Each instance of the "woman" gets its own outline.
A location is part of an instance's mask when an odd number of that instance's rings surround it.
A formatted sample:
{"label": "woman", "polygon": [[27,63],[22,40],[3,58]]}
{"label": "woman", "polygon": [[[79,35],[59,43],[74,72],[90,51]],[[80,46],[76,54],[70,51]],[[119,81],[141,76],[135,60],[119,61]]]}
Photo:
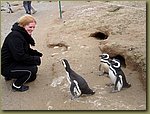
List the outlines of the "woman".
{"label": "woman", "polygon": [[30,82],[35,80],[36,78],[36,74],[38,70],[37,65],[41,65],[41,61],[40,57],[42,57],[42,53],[41,53],[36,50],[31,49],[30,46],[34,46],[35,44],[34,40],[31,36],[34,29],[35,29],[36,21],[33,16],[27,14],[27,15],[22,16],[12,27],[11,31],[7,36],[4,41],[1,51],[1,73],[5,78],[5,80],[17,79],[13,82],[12,86],[12,90],[13,89],[17,91],[25,91],[29,89],[29,86],[27,86],[23,85],[27,82]]}

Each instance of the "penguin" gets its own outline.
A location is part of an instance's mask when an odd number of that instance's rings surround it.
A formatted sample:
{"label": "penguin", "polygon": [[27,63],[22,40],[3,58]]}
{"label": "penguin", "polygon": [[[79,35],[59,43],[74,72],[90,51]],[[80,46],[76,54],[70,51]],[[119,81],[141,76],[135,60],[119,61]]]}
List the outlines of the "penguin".
{"label": "penguin", "polygon": [[109,61],[110,59],[108,54],[106,53],[102,53],[104,54],[99,55],[100,59],[99,71],[100,71],[102,72],[98,75],[101,76],[105,74],[108,74],[109,70],[109,65],[110,65]]}
{"label": "penguin", "polygon": [[11,7],[11,4],[8,2],[6,2],[8,6],[8,13],[14,13]]}
{"label": "penguin", "polygon": [[124,72],[122,71],[120,61],[116,59],[113,59],[108,62],[110,62],[109,71],[109,76],[111,80],[114,85],[114,87],[112,91],[113,92],[117,92],[121,91],[122,88],[127,88],[131,87],[131,84],[128,83],[125,76]]}
{"label": "penguin", "polygon": [[63,59],[61,60],[64,67],[66,71],[67,77],[67,79],[70,85],[70,91],[73,97],[76,98],[80,97],[82,94],[92,95],[96,93],[91,89],[89,87],[87,83],[83,77],[82,77],[74,71],[72,70],[67,60],[65,59]]}

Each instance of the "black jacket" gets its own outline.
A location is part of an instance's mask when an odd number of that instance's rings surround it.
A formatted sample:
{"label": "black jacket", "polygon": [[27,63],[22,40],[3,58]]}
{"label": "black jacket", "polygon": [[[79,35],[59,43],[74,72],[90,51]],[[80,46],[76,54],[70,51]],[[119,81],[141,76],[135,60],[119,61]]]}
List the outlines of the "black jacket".
{"label": "black jacket", "polygon": [[35,44],[34,40],[33,39],[27,32],[23,27],[18,26],[18,23],[15,23],[12,28],[11,30],[12,30],[7,36],[4,41],[3,45],[1,49],[1,74],[4,75],[8,75],[5,73],[8,73],[15,65],[15,64],[32,65],[40,65],[41,63],[40,57],[42,56],[42,53],[41,53],[36,50],[31,49],[30,46],[30,45],[34,46]]}

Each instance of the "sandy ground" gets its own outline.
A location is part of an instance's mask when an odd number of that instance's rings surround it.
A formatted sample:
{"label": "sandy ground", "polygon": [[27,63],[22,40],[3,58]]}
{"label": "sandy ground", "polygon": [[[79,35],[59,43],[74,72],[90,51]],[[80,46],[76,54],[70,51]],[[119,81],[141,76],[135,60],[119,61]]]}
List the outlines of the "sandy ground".
{"label": "sandy ground", "polygon": [[[6,82],[1,76],[1,83],[2,93],[1,97],[2,101],[2,110],[146,110],[146,88],[146,66],[146,2],[133,2],[123,1],[119,2],[89,1],[62,1],[63,19],[59,19],[59,13],[58,2],[50,2],[46,1],[40,2],[34,1],[33,5],[37,11],[34,15],[38,23],[33,35],[37,44],[34,48],[40,51],[44,54],[42,58],[42,63],[39,67],[38,76],[34,82],[26,84],[31,88],[25,92],[12,92],[11,85],[13,80]],[[99,56],[102,52],[121,53],[125,58],[127,63],[126,68],[122,68],[129,83],[131,83],[132,87],[127,89],[124,89],[117,93],[111,93],[112,88],[105,85],[110,82],[110,79],[104,76],[99,77],[99,67],[100,61]],[[63,58],[66,58],[69,62],[73,70],[74,70],[85,78],[89,85],[96,93],[91,96],[85,96],[72,100],[69,89],[69,85],[66,79],[66,75],[63,65],[58,61]],[[11,26],[20,16],[24,15],[24,10],[22,6],[22,2],[14,1],[16,2],[11,2],[14,13],[7,13],[7,11],[1,11],[1,41],[3,44],[3,40],[10,30]],[[108,33],[108,39],[104,40],[100,40],[88,36],[98,31],[103,31]],[[50,46],[63,42],[64,46]],[[1,8],[5,9],[6,3],[2,2]],[[141,75],[140,69],[144,69],[145,74]]]}

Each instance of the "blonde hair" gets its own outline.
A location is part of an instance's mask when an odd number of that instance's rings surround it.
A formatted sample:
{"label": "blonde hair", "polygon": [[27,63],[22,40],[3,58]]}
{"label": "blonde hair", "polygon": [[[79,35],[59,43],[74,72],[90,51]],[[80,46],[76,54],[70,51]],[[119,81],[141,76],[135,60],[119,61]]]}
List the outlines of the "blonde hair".
{"label": "blonde hair", "polygon": [[36,21],[34,17],[31,15],[27,14],[23,16],[18,19],[19,26],[23,27],[27,25],[32,22],[35,22],[36,24]]}

